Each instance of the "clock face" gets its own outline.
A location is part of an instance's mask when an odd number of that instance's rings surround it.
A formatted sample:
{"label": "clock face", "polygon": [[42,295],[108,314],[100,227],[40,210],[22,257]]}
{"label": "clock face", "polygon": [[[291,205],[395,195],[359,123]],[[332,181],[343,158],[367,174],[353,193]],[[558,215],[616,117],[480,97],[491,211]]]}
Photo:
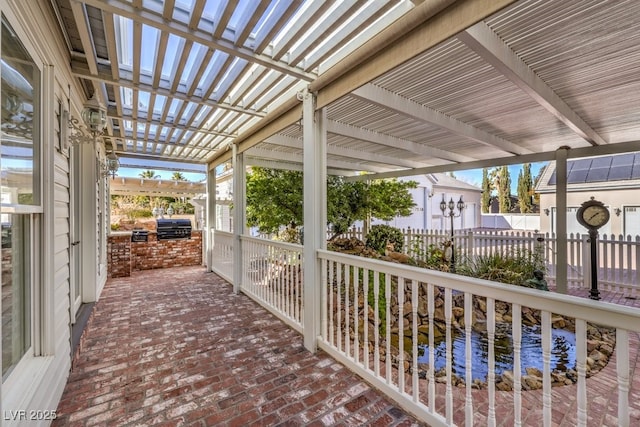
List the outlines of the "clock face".
{"label": "clock face", "polygon": [[609,213],[606,207],[598,205],[593,205],[585,208],[582,213],[582,218],[585,223],[590,226],[595,228],[599,228],[608,222],[609,218]]}

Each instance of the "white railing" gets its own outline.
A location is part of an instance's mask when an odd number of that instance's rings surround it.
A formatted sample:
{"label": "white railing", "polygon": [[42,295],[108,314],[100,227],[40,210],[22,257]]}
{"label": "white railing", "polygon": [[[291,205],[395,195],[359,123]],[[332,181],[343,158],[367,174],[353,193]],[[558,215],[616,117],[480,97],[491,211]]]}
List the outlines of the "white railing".
{"label": "white railing", "polygon": [[241,241],[243,265],[243,274],[240,289],[297,331],[302,333],[303,304],[302,245],[279,242],[246,236],[242,236]]}
{"label": "white railing", "polygon": [[[556,270],[557,240],[555,234],[517,231],[491,230],[480,230],[468,231],[462,230],[454,232],[454,244],[459,257],[489,256],[497,253],[506,254],[515,250],[526,250],[532,253],[539,251],[546,265],[546,278],[551,283],[555,282]],[[640,296],[640,277],[637,272],[640,261],[640,236],[602,235],[599,239],[599,249],[598,253],[600,289],[619,292],[632,297]],[[590,243],[587,235],[570,234],[567,239],[567,287],[572,288],[588,289],[590,285]],[[430,246],[442,249],[441,242],[450,239],[450,232],[439,230],[423,230],[406,228],[401,230],[404,236],[404,252],[418,259],[428,253]],[[352,227],[343,237],[357,237],[363,241],[363,232],[361,228]]]}
{"label": "white railing", "polygon": [[212,270],[226,280],[231,283],[233,282],[233,257],[234,237],[233,233],[212,229],[210,234],[211,238],[212,262]]}
{"label": "white railing", "polygon": [[[360,375],[430,425],[521,425],[523,421],[522,401],[526,398],[528,414],[538,412],[540,425],[551,426],[553,411],[575,411],[575,425],[585,426],[590,419],[617,408],[617,425],[629,426],[630,360],[635,360],[640,329],[640,313],[636,309],[497,283],[365,258],[321,250],[317,253],[322,263],[321,335],[319,347]],[[564,376],[560,376],[551,363],[555,334],[566,322],[575,332],[575,368]],[[543,366],[538,370],[526,370],[526,358],[534,350],[524,346],[526,327],[534,318],[538,319],[540,344],[536,344]],[[512,336],[508,354],[513,355],[513,370],[499,375],[496,366],[500,355],[495,344],[505,340],[506,335]],[[482,354],[472,354],[472,336],[477,331],[486,331]],[[607,378],[587,393],[587,377],[594,372]],[[605,372],[597,372],[595,362],[604,352],[611,356]],[[480,363],[487,376],[479,379],[474,378],[471,362]],[[461,352],[453,349],[454,337],[465,343]],[[593,328],[602,334],[602,342],[594,345]],[[464,361],[462,370],[454,371],[461,357]],[[634,388],[632,399],[638,401],[638,390]],[[605,408],[589,402],[604,402]],[[613,345],[603,337],[615,339]],[[630,337],[635,341],[630,349]]]}

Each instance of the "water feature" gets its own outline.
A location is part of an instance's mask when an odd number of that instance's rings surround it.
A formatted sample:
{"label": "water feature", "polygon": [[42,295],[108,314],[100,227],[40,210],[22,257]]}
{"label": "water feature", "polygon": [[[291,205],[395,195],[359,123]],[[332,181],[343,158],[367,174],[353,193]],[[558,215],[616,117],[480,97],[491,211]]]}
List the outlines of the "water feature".
{"label": "water feature", "polygon": [[[564,371],[575,368],[575,333],[562,329],[552,329],[552,340],[550,366],[552,371],[555,369]],[[522,325],[521,354],[521,366],[523,375],[526,369],[532,367],[543,371],[543,362],[540,329],[539,325],[528,326]],[[486,334],[473,330],[471,336],[472,377],[486,382],[488,370],[488,338]],[[505,371],[513,371],[514,353],[514,347],[509,324],[508,332],[496,332],[494,341],[495,371],[496,375],[500,375]],[[460,377],[464,378],[465,374],[466,348],[466,339],[464,331],[454,331],[453,335],[452,348],[452,372]],[[435,370],[437,371],[446,367],[446,342],[443,340],[434,346]],[[421,345],[418,363],[429,363],[429,345]]]}

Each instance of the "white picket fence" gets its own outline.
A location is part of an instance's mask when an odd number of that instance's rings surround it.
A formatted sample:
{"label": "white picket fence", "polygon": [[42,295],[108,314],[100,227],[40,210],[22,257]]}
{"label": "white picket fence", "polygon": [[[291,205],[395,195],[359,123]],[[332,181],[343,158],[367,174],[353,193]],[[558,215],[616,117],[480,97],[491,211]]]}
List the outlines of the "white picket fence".
{"label": "white picket fence", "polygon": [[[544,258],[546,265],[546,278],[549,283],[553,283],[556,277],[557,241],[555,234],[514,231],[490,230],[459,230],[454,232],[454,243],[458,257],[465,256],[469,257],[508,253],[515,250],[525,250],[531,253],[538,251]],[[640,263],[640,236],[605,235],[598,237],[598,255],[599,267],[598,281],[600,289],[619,292],[629,296],[638,296],[640,292],[640,278],[637,273]],[[567,285],[571,288],[590,288],[590,243],[587,235],[569,234],[567,241]],[[442,242],[451,238],[451,233],[439,230],[424,230],[407,228],[402,230],[404,237],[404,252],[416,258],[422,258],[428,251],[430,246],[440,247]],[[363,229],[353,227],[342,237],[353,237],[363,240]]]}

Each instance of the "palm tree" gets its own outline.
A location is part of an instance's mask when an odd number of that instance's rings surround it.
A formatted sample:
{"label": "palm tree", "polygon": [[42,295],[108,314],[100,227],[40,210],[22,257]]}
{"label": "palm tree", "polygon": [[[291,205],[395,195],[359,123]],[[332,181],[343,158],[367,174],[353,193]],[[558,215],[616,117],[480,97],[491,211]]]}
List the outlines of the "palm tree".
{"label": "palm tree", "polygon": [[179,172],[173,172],[171,179],[175,181],[185,181],[187,180],[183,173]]}
{"label": "palm tree", "polygon": [[157,175],[154,170],[145,170],[139,174],[140,177],[146,179],[155,179],[160,178],[160,175]]}

